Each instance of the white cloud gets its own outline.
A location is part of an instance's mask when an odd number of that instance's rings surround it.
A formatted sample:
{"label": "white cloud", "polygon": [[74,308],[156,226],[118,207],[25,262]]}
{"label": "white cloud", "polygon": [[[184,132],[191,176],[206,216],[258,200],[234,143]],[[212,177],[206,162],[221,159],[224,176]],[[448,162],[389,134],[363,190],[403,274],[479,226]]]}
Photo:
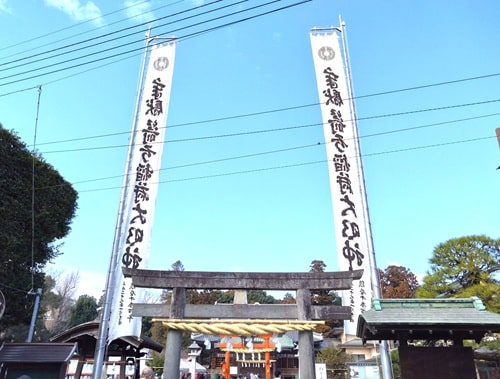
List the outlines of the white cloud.
{"label": "white cloud", "polygon": [[8,6],[7,1],[8,0],[0,0],[0,14],[3,13],[11,14],[12,12],[11,8]]}
{"label": "white cloud", "polygon": [[98,302],[103,293],[105,288],[106,280],[106,275],[100,273],[94,272],[79,272],[79,282],[76,291],[75,295],[75,299],[82,295],[86,295],[93,296]]}
{"label": "white cloud", "polygon": [[153,21],[156,18],[151,10],[151,2],[145,2],[142,0],[125,0],[124,3],[125,10],[127,17],[135,20],[140,23]]}
{"label": "white cloud", "polygon": [[73,276],[77,279],[73,284],[75,285],[72,296],[74,300],[77,300],[79,296],[86,295],[95,297],[97,302],[102,295],[105,288],[106,278],[106,274],[101,272],[89,271],[81,271],[77,266],[62,264],[47,266],[46,273],[55,279],[56,285],[60,285],[64,286],[66,281]]}
{"label": "white cloud", "polygon": [[43,0],[47,6],[55,8],[65,13],[73,20],[78,22],[87,21],[92,21],[95,25],[100,26],[104,25],[104,20],[103,20],[101,11],[94,2],[88,1],[84,4],[79,1],[81,0]]}

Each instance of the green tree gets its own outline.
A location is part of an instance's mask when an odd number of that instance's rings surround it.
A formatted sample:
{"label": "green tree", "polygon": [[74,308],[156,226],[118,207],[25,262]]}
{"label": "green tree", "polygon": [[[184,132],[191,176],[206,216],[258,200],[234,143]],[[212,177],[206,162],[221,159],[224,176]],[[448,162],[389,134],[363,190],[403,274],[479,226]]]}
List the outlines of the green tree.
{"label": "green tree", "polygon": [[382,296],[384,298],[414,298],[416,291],[419,286],[418,280],[415,274],[413,274],[410,270],[403,266],[389,265],[384,271],[378,270]]}
{"label": "green tree", "polygon": [[327,266],[322,260],[313,260],[310,265],[310,269],[309,272],[325,272],[325,270]]}
{"label": "green tree", "polygon": [[68,328],[87,322],[95,320],[98,314],[97,309],[97,303],[96,299],[92,296],[86,295],[81,295],[77,300],[74,307],[70,310],[70,317],[68,323]]}
{"label": "green tree", "polygon": [[262,304],[275,304],[279,302],[272,296],[267,294],[266,291],[262,290],[248,290],[247,293],[247,299],[249,304],[253,304],[257,303]]}
{"label": "green tree", "polygon": [[[172,291],[170,290],[164,289],[161,294],[160,297],[160,301],[164,303],[169,304],[171,303]],[[181,272],[185,270],[184,266],[180,260],[177,260],[177,261],[171,264],[171,271]]]}
{"label": "green tree", "polygon": [[76,212],[77,193],[61,175],[37,153],[32,153],[14,132],[9,131],[0,126],[0,215],[0,285],[6,299],[6,310],[0,322],[0,341],[23,341],[27,336],[20,338],[13,331],[29,327],[35,297],[26,295],[35,292],[37,288],[44,288],[44,268],[46,264],[61,254],[59,241],[70,232],[70,224]]}
{"label": "green tree", "polygon": [[325,363],[327,370],[327,378],[346,378],[347,376],[348,368],[345,363],[353,360],[351,355],[347,353],[342,349],[337,347],[332,344],[325,348],[320,351],[316,359],[318,363]]}
{"label": "green tree", "polygon": [[[399,355],[399,351],[398,349],[394,349],[390,351],[390,356],[392,368],[393,375],[393,379],[397,379],[401,378],[400,360]],[[379,372],[382,372],[382,369],[380,365],[379,370]]]}
{"label": "green tree", "polygon": [[[166,347],[167,336],[168,332],[168,328],[161,322],[153,322],[150,330],[151,334],[151,338],[157,342],[162,344]],[[160,352],[152,351],[151,354],[152,359],[151,366],[158,373],[163,371],[164,363],[164,352]]]}
{"label": "green tree", "polygon": [[[341,305],[342,301],[341,297],[334,291],[330,290],[312,290],[311,293],[311,305]],[[316,333],[321,333],[324,337],[329,338],[335,336],[335,328],[342,327],[342,322],[339,320],[325,320],[325,325],[318,325],[315,329]],[[321,260],[312,260],[310,267],[310,272],[325,272],[327,265]]]}
{"label": "green tree", "polygon": [[500,239],[493,239],[483,235],[473,235],[448,240],[436,247],[430,260],[431,266],[429,271],[423,279],[423,283],[417,291],[417,297],[427,298],[442,297],[467,297],[476,296],[481,299],[489,311],[500,313],[500,283],[496,276],[500,270]]}

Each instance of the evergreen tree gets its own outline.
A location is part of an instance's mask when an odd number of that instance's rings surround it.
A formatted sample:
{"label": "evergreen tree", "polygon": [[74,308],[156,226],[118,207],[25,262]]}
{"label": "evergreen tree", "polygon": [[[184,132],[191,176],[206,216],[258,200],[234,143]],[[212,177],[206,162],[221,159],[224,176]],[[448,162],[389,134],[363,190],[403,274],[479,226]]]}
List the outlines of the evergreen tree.
{"label": "evergreen tree", "polygon": [[332,344],[325,348],[320,351],[317,357],[317,362],[321,363],[325,363],[327,368],[328,378],[344,378],[348,377],[348,368],[345,363],[353,360],[351,355],[347,353],[342,349],[337,347]]}
{"label": "evergreen tree", "polygon": [[500,283],[497,275],[500,270],[500,239],[493,239],[483,235],[473,235],[448,240],[436,247],[430,260],[431,266],[429,271],[423,280],[423,284],[417,291],[417,297],[430,298],[439,297],[466,297],[477,296],[482,300],[488,310],[493,312],[500,313]]}
{"label": "evergreen tree", "polygon": [[26,335],[20,337],[19,329],[28,329],[30,325],[35,297],[30,295],[36,293],[38,288],[44,288],[44,268],[46,264],[61,254],[60,247],[56,242],[66,236],[70,230],[70,224],[76,212],[77,193],[50,164],[46,163],[39,154],[31,152],[15,133],[4,129],[0,124],[0,215],[0,287],[6,299],[6,310],[0,322],[0,341],[25,341]]}
{"label": "evergreen tree", "polygon": [[96,299],[92,296],[86,295],[81,295],[77,300],[74,307],[70,312],[70,317],[68,323],[68,328],[87,322],[95,320],[98,314],[97,309],[97,303]]}

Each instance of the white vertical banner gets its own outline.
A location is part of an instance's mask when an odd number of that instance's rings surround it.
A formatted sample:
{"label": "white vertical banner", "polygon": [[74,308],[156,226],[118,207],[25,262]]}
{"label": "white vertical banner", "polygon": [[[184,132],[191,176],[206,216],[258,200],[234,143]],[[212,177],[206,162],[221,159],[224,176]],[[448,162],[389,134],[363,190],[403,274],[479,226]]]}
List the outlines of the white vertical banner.
{"label": "white vertical banner", "polygon": [[122,267],[141,269],[147,268],[150,250],[150,243],[159,179],[159,173],[165,136],[167,115],[169,105],[175,54],[175,42],[152,45],[144,73],[142,90],[139,96],[139,104],[133,129],[132,144],[129,155],[127,188],[124,192],[123,214],[119,228],[119,240],[116,246],[118,250],[116,264],[114,268],[114,287],[106,289],[113,292],[107,343],[121,336],[141,336],[141,317],[132,317],[132,303],[143,301],[143,289],[133,287],[130,278],[123,278]]}
{"label": "white vertical banner", "polygon": [[340,271],[364,269],[363,277],[358,281],[354,281],[351,290],[342,290],[343,305],[351,307],[352,319],[344,321],[344,333],[355,337],[357,322],[359,314],[370,307],[372,296],[370,258],[371,237],[368,225],[368,212],[365,206],[364,184],[359,145],[354,114],[354,106],[350,94],[344,61],[337,33],[333,29],[326,32],[311,31],[310,36],[322,117],[333,207],[338,263]]}

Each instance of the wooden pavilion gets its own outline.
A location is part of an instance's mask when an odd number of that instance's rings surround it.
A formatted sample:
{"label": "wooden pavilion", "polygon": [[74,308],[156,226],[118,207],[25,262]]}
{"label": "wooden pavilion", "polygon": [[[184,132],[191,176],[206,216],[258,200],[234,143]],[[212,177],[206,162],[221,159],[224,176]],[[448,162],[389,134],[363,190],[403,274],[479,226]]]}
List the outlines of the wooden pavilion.
{"label": "wooden pavilion", "polygon": [[5,379],[32,378],[30,379],[64,379],[69,361],[77,354],[77,343],[4,343],[0,348],[0,378]]}
{"label": "wooden pavilion", "polygon": [[[107,357],[107,363],[116,367],[117,374],[121,378],[139,379],[139,365],[140,359],[144,357],[145,352],[144,349],[149,349],[158,352],[163,351],[163,345],[146,336],[137,337],[133,336],[125,336],[113,340],[108,346],[106,357]],[[87,376],[83,370],[85,366],[89,366],[93,364],[96,344],[100,323],[96,320],[78,325],[63,332],[53,337],[50,341],[58,343],[77,343],[78,347],[77,364],[73,379],[83,379]]]}
{"label": "wooden pavilion", "polygon": [[[392,340],[398,343],[402,379],[415,379],[419,378],[434,379],[450,378],[459,379],[473,379],[477,378],[472,347],[463,346],[463,341],[472,340],[478,342],[489,333],[500,333],[500,314],[492,313],[487,311],[480,299],[473,297],[462,299],[373,299],[373,309],[364,312],[359,316],[357,335],[365,342],[369,340]],[[416,343],[418,341],[441,341],[440,345],[435,343],[431,347]]]}

